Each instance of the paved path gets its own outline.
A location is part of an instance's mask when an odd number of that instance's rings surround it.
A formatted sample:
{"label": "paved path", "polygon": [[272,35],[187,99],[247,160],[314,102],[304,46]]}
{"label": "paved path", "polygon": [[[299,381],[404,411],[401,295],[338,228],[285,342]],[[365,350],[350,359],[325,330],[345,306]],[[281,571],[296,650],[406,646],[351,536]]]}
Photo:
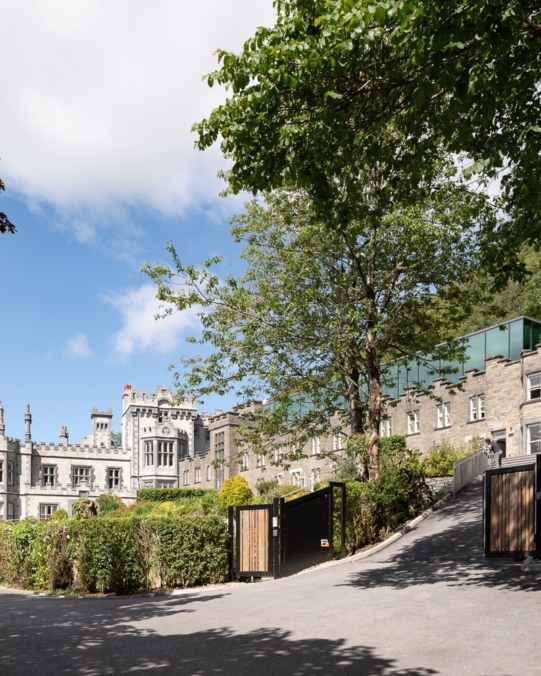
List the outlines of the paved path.
{"label": "paved path", "polygon": [[371,558],[314,571],[283,580],[155,598],[80,599],[41,597],[10,591],[0,591],[0,676],[46,676],[119,674],[213,676],[329,675],[347,676],[426,676],[434,674],[480,676],[541,675],[541,579],[534,574],[521,574],[517,563],[485,561],[481,553],[480,484],[471,486],[394,545]]}

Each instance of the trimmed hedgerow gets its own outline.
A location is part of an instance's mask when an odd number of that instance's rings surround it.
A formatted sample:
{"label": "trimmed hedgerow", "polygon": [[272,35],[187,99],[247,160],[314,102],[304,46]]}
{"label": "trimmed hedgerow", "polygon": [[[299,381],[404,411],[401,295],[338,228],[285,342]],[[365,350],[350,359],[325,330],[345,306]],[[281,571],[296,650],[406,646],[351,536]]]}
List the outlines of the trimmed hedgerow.
{"label": "trimmed hedgerow", "polygon": [[170,519],[156,518],[147,520],[148,525],[156,535],[156,547],[154,555],[163,585],[169,587],[185,587],[223,582],[227,579],[228,565],[228,548],[229,536],[222,518],[213,515],[202,518],[198,517],[188,517],[181,519]]}
{"label": "trimmed hedgerow", "polygon": [[138,498],[154,502],[162,502],[175,501],[184,498],[188,499],[201,498],[208,494],[217,492],[213,489],[197,488],[146,488],[138,491]]}
{"label": "trimmed hedgerow", "polygon": [[180,587],[222,582],[227,579],[229,537],[224,519],[213,515],[203,516],[140,518],[135,517],[120,519],[106,516],[81,520],[67,519],[41,523],[29,520],[14,524],[4,522],[0,524],[0,583],[30,589],[70,589],[80,592],[126,592],[163,586]]}

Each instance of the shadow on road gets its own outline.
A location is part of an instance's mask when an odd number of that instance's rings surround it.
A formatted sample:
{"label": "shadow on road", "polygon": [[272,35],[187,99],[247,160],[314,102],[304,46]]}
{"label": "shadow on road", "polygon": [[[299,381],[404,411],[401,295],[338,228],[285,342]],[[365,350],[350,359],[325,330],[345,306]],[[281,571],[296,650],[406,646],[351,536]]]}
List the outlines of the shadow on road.
{"label": "shadow on road", "polygon": [[[385,561],[380,567],[369,567],[354,574],[343,584],[363,589],[379,586],[401,589],[416,585],[443,583],[452,586],[481,586],[520,591],[541,591],[541,578],[533,574],[521,573],[518,563],[509,559],[484,559],[482,528],[482,485],[480,479],[468,487],[441,510],[432,515],[431,519],[441,523],[443,531],[423,537],[413,537],[409,544],[403,544],[394,555],[383,557]],[[379,561],[380,556],[365,560],[369,564]]]}
{"label": "shadow on road", "polygon": [[[144,600],[124,602],[106,600],[94,601],[42,598],[11,594],[2,597],[2,612],[0,616],[0,673],[4,676],[53,676],[67,675],[94,676],[141,673],[152,674],[180,674],[188,676],[308,676],[313,674],[335,676],[431,676],[440,672],[423,667],[399,668],[396,660],[380,656],[371,647],[346,645],[345,641],[318,638],[298,640],[292,637],[290,632],[274,628],[263,628],[246,633],[239,633],[229,628],[217,628],[204,631],[189,632],[191,614],[198,603],[212,600],[218,596],[192,596],[152,601]],[[169,616],[169,622],[161,634],[149,627],[150,621]],[[170,623],[170,615],[177,615],[175,624]]]}

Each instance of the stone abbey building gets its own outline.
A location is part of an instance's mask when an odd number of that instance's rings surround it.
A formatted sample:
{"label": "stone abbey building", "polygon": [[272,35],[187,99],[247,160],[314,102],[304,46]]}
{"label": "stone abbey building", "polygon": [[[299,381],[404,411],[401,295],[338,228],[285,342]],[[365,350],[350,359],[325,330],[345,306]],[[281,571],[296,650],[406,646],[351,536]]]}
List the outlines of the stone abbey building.
{"label": "stone abbey building", "polygon": [[[170,387],[159,387],[153,392],[137,392],[128,385],[123,390],[121,420],[122,442],[118,448],[112,444],[112,411],[91,410],[92,433],[77,444],[70,443],[67,428],[62,428],[58,444],[38,443],[32,439],[30,407],[25,413],[25,441],[6,436],[3,410],[0,403],[0,519],[19,519],[30,515],[45,518],[61,508],[71,512],[72,503],[81,497],[95,498],[105,492],[114,492],[127,502],[135,499],[139,488],[189,486],[220,489],[223,479],[241,473],[254,488],[258,482],[273,480],[278,483],[309,487],[332,475],[334,461],[343,451],[348,433],[313,439],[303,448],[305,458],[282,467],[279,449],[272,460],[237,446],[236,431],[247,411],[261,402],[240,405],[227,412],[199,413],[193,401],[175,405]],[[430,379],[433,385],[432,396],[420,394],[413,385],[429,379],[422,362],[397,363],[393,386],[386,390],[386,415],[381,426],[381,435],[404,434],[410,448],[424,455],[433,443],[446,440],[459,447],[487,436],[496,438],[508,456],[541,452],[541,323],[525,316],[466,336],[468,361],[458,365],[454,384],[447,379]]]}

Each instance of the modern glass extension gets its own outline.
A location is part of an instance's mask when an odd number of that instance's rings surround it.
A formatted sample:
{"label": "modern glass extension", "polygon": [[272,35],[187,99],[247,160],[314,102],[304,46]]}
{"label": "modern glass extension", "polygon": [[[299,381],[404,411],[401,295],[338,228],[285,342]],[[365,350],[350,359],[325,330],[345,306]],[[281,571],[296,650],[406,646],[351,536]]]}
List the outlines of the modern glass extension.
{"label": "modern glass extension", "polygon": [[[398,361],[391,365],[388,371],[389,385],[382,387],[384,393],[396,400],[404,390],[419,383],[426,387],[439,377],[443,377],[452,382],[457,382],[468,370],[475,369],[481,371],[485,369],[485,360],[497,355],[514,360],[519,359],[522,351],[534,349],[537,344],[541,343],[541,322],[524,316],[466,335],[462,338],[466,341],[466,362],[445,362],[441,360],[435,360],[419,355],[419,361],[412,359],[405,361]],[[454,369],[453,374],[439,375],[442,369]]]}

